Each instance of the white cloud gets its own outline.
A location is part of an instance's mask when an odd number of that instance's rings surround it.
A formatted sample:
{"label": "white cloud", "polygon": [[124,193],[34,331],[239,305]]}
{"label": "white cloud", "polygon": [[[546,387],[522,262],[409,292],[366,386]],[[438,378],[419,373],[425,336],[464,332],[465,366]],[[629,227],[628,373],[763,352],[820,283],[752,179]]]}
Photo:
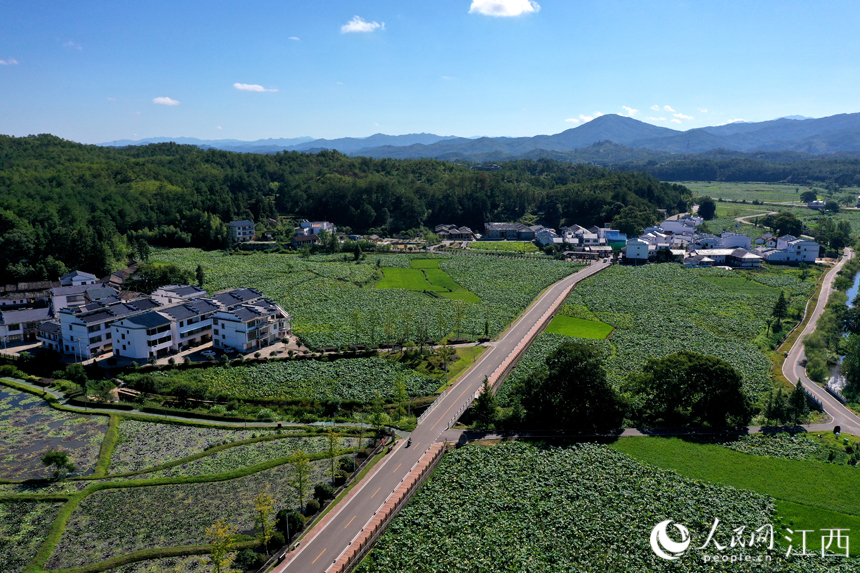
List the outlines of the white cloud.
{"label": "white cloud", "polygon": [[252,84],[234,83],[233,86],[235,88],[242,91],[263,92],[276,92],[279,91],[275,88],[271,88],[267,89],[260,85]]}
{"label": "white cloud", "polygon": [[444,80],[449,81],[456,79],[452,76],[448,76],[444,75],[440,77]]}
{"label": "white cloud", "polygon": [[622,107],[627,113],[627,117],[633,117],[639,114],[640,112],[639,110],[626,106],[622,106]]}
{"label": "white cloud", "polygon": [[659,111],[661,109],[659,105],[652,105],[650,109],[655,111]]}
{"label": "white cloud", "polygon": [[132,112],[132,115],[141,115],[141,112],[139,111],[134,111],[136,112]]}
{"label": "white cloud", "polygon": [[673,123],[681,124],[681,120],[677,119],[671,119],[673,120],[669,120]]}
{"label": "white cloud", "polygon": [[600,112],[596,112],[591,116],[587,116],[583,114],[580,115],[579,118],[569,118],[564,121],[576,124],[582,123],[586,123],[594,119],[603,115],[605,115]]}
{"label": "white cloud", "polygon": [[294,41],[300,41],[300,38],[298,37],[292,36],[287,39]]}
{"label": "white cloud", "polygon": [[647,120],[656,121],[666,121],[667,118],[665,117],[648,117]]}
{"label": "white cloud", "polygon": [[72,50],[82,51],[83,47],[79,44],[73,41],[69,41],[62,44],[63,47]]}
{"label": "white cloud", "polygon": [[217,131],[218,130],[222,130],[223,129],[222,126],[218,125],[220,126],[216,126]]}
{"label": "white cloud", "polygon": [[699,108],[698,107],[698,111],[702,113],[708,113],[708,111],[707,109]]}
{"label": "white cloud", "polygon": [[666,105],[662,108],[666,111],[674,113],[675,111],[671,106],[667,105]]}
{"label": "white cloud", "polygon": [[14,58],[10,58],[7,60],[0,60],[0,65],[18,65],[19,62],[15,59]]}
{"label": "white cloud", "polygon": [[376,22],[377,21],[369,22],[364,20],[356,14],[351,21],[341,27],[341,33],[364,32],[372,32],[377,29],[384,29],[385,24]]}
{"label": "white cloud", "polygon": [[519,16],[525,13],[532,13],[540,11],[540,5],[533,0],[473,0],[469,12],[498,17],[512,17]]}
{"label": "white cloud", "polygon": [[152,100],[155,104],[171,106],[175,106],[180,105],[180,102],[169,97],[157,97]]}
{"label": "white cloud", "polygon": [[107,98],[108,100],[114,102],[118,100],[116,98],[108,97]]}
{"label": "white cloud", "polygon": [[737,118],[718,125],[726,125],[739,122],[746,122],[746,120],[740,118]]}
{"label": "white cloud", "polygon": [[343,85],[343,82],[337,81],[339,82],[336,82],[337,85]]}
{"label": "white cloud", "polygon": [[683,120],[693,120],[694,118],[690,116],[688,116],[682,113],[674,113],[676,114],[672,114],[677,118]]}

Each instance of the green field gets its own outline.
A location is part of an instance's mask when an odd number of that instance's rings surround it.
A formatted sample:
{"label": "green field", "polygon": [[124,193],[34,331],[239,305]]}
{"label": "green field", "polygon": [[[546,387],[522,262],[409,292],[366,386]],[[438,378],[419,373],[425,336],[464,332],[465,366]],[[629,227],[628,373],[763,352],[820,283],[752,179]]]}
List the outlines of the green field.
{"label": "green field", "polygon": [[610,447],[642,461],[666,469],[670,469],[690,478],[726,484],[739,488],[751,490],[790,502],[860,517],[860,498],[857,494],[857,488],[860,483],[860,468],[811,461],[778,459],[746,454],[716,445],[695,443],[676,438],[631,437],[618,440]]}
{"label": "green field", "polygon": [[739,182],[717,182],[687,181],[678,183],[690,189],[695,196],[709,196],[715,199],[720,198],[735,201],[745,200],[749,202],[754,200],[772,202],[800,202],[799,194],[811,189],[803,185],[776,183]]}
{"label": "green field", "polygon": [[[277,302],[293,316],[293,330],[311,349],[358,344],[376,345],[401,339],[412,340],[421,326],[438,338],[440,330],[447,334],[459,331],[462,337],[474,340],[484,335],[485,327],[491,337],[505,329],[534,299],[543,289],[580,268],[565,262],[541,258],[482,257],[465,255],[372,255],[361,261],[344,260],[343,255],[323,255],[304,258],[296,254],[252,253],[231,255],[226,253],[193,249],[173,249],[152,254],[151,260],[174,264],[192,272],[200,265],[207,276],[204,288],[210,292],[245,286],[256,288]],[[407,288],[372,288],[384,278],[383,273],[392,268],[429,272],[431,284],[451,292],[435,291],[437,297]],[[409,286],[427,290],[423,283],[417,282],[415,273],[406,273],[414,278],[402,278]],[[419,262],[416,269],[411,262],[438,259],[438,270],[429,262]],[[436,270],[446,273],[448,278],[438,274]]]}
{"label": "green field", "polygon": [[726,276],[702,277],[702,280],[719,287],[730,292],[755,296],[762,295],[770,297],[778,297],[778,290],[755,281],[748,278],[749,274],[744,276]]}
{"label": "green field", "polygon": [[[715,516],[722,522],[718,540],[727,545],[732,528],[743,526],[749,531],[773,521],[777,509],[772,499],[760,494],[696,480],[640,462],[603,445],[585,444],[560,448],[521,442],[504,442],[494,447],[468,445],[446,454],[430,479],[400,513],[357,571],[367,573],[527,572],[532,573],[581,572],[689,572],[711,570],[702,566],[699,552],[693,550],[676,562],[660,560],[652,553],[648,541],[653,526],[666,518],[686,525],[697,548],[704,543]],[[764,569],[740,562],[712,569],[723,571],[842,571],[830,561],[788,560],[774,559],[774,566]],[[774,548],[772,555],[784,555],[784,549]],[[728,556],[742,550],[726,549]],[[762,546],[748,551],[767,552]]]}
{"label": "green field", "polygon": [[374,286],[378,289],[402,289],[420,292],[435,292],[441,297],[475,303],[482,302],[480,298],[457,284],[445,271],[440,269],[441,259],[415,259],[410,262],[410,268],[386,268],[382,270],[384,278]]}
{"label": "green field", "polygon": [[571,337],[602,340],[606,338],[612,332],[613,327],[604,323],[561,315],[554,317],[546,329],[549,333],[559,334]]}
{"label": "green field", "polygon": [[533,242],[519,241],[487,241],[485,242],[469,242],[469,249],[484,251],[494,251],[517,252],[526,253],[539,252],[539,248]]}
{"label": "green field", "polygon": [[[632,437],[619,440],[610,447],[649,464],[678,473],[689,478],[728,485],[768,495],[777,500],[777,515],[782,526],[797,530],[804,529],[816,531],[822,529],[843,528],[852,530],[852,557],[860,555],[857,544],[860,528],[860,498],[857,494],[857,485],[860,481],[860,468],[817,461],[777,459],[742,453],[717,445],[694,443],[677,438]],[[820,550],[820,536],[811,534],[808,547],[813,550]]]}

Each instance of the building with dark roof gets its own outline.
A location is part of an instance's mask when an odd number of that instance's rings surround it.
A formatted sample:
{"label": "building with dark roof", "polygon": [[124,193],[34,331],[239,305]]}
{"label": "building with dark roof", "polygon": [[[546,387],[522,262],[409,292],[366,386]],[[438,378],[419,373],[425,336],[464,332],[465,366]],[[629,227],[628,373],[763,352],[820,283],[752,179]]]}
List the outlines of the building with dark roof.
{"label": "building with dark roof", "polygon": [[484,239],[497,240],[512,240],[529,241],[534,240],[535,236],[534,230],[524,224],[518,223],[505,223],[491,222],[485,224],[485,230]]}
{"label": "building with dark roof", "polygon": [[98,283],[98,279],[95,275],[81,271],[75,270],[60,277],[60,285],[65,287],[76,286],[94,285]]}
{"label": "building with dark roof", "polygon": [[50,318],[50,309],[46,307],[45,308],[22,310],[8,310],[0,311],[0,339],[4,346],[16,343],[36,340],[38,325]]}
{"label": "building with dark roof", "polygon": [[250,352],[272,344],[288,335],[291,330],[292,317],[288,314],[278,305],[269,299],[262,298],[253,302],[235,306],[231,309],[216,312],[213,317],[213,346],[221,348],[232,348],[241,352]]}
{"label": "building with dark roof", "polygon": [[199,287],[191,285],[168,285],[159,288],[152,293],[152,298],[163,304],[171,304],[185,301],[193,299],[202,298],[207,296],[207,292],[203,289]]}
{"label": "building with dark roof", "polygon": [[457,225],[449,224],[436,225],[434,232],[443,240],[474,240],[474,232],[468,227],[458,227]]}
{"label": "building with dark roof", "polygon": [[252,220],[242,220],[240,221],[232,221],[227,226],[230,234],[230,238],[233,243],[247,242],[253,240],[255,233],[255,226]]}

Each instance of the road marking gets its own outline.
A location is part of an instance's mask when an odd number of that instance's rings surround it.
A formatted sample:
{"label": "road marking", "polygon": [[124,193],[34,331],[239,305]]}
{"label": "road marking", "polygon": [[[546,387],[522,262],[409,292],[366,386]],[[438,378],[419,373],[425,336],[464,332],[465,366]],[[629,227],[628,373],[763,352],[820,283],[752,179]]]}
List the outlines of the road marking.
{"label": "road marking", "polygon": [[396,472],[399,468],[400,466],[401,468],[402,464],[401,462],[392,472],[392,473],[396,473]]}
{"label": "road marking", "polygon": [[371,499],[380,491],[381,487],[379,487],[374,493],[371,497],[370,499]]}
{"label": "road marking", "polygon": [[469,390],[466,387],[454,403],[444,412],[440,418],[430,429],[432,431],[435,427],[447,414],[453,406],[458,404],[459,399]]}
{"label": "road marking", "polygon": [[417,448],[420,444],[420,442],[418,442],[415,447],[417,450]]}
{"label": "road marking", "polygon": [[354,516],[346,525],[344,528],[345,530],[348,527],[357,516]]}
{"label": "road marking", "polygon": [[324,554],[327,549],[328,548],[324,548],[323,550],[318,556],[312,563],[313,564],[315,564],[318,559]]}

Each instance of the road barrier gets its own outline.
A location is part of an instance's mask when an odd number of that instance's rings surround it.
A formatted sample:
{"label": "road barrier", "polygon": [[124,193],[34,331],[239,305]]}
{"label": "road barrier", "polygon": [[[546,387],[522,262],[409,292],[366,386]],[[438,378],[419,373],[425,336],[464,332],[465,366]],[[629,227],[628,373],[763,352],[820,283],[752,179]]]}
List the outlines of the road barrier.
{"label": "road barrier", "polygon": [[373,547],[378,539],[397,514],[408,502],[420,486],[424,483],[447,450],[447,444],[436,443],[427,448],[424,455],[412,468],[407,475],[389,495],[374,515],[370,522],[350,542],[344,550],[326,571],[326,573],[350,573]]}

